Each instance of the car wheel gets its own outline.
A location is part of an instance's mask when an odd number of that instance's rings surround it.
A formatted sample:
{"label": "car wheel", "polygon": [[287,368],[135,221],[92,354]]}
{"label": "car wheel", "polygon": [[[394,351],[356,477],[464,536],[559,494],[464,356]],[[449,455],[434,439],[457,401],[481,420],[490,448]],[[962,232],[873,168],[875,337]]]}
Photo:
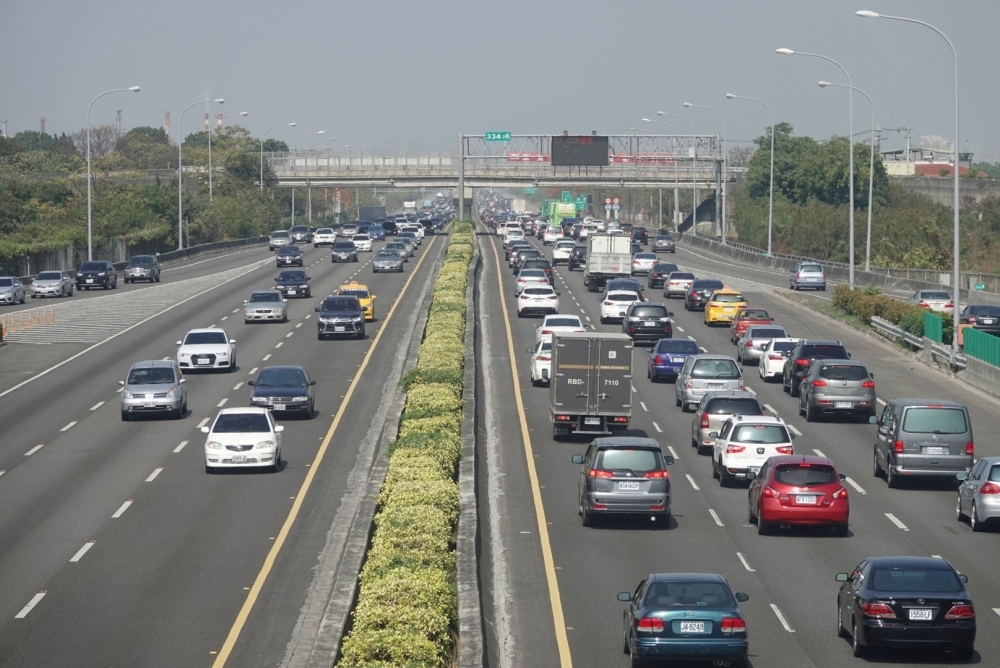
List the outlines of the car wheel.
{"label": "car wheel", "polygon": [[794,379],[790,379],[789,388],[789,392],[790,396],[794,397],[798,397],[800,393],[800,388],[798,383],[796,383]]}
{"label": "car wheel", "polygon": [[630,664],[630,668],[643,668],[647,665],[643,660],[635,656],[631,656]]}
{"label": "car wheel", "polygon": [[121,414],[121,419],[124,423],[131,420],[131,414],[128,412],[122,409]]}
{"label": "car wheel", "polygon": [[365,329],[363,328],[358,332],[357,337],[359,340],[363,340],[365,337]]}
{"label": "car wheel", "polygon": [[682,402],[678,397],[677,399],[675,395],[675,401],[676,407],[682,407]]}
{"label": "car wheel", "polygon": [[842,616],[842,609],[840,605],[839,596],[838,598],[837,629],[837,636],[840,638],[847,638],[848,634],[846,630],[843,625]]}
{"label": "car wheel", "polygon": [[898,474],[894,473],[892,463],[891,461],[887,461],[886,476],[887,486],[894,489],[899,487],[899,478]]}
{"label": "car wheel", "polygon": [[325,338],[323,333],[319,332],[317,332],[317,339],[321,341]]}
{"label": "car wheel", "polygon": [[269,472],[273,473],[277,473],[279,470],[281,461],[280,456],[280,450],[276,452],[275,458],[273,464],[269,468]]}
{"label": "car wheel", "polygon": [[205,466],[205,470],[206,474],[214,474],[215,472],[215,467],[212,467],[207,464]]}
{"label": "car wheel", "polygon": [[587,508],[586,504],[583,504],[582,513],[582,525],[585,527],[594,527],[594,518],[592,512]]}
{"label": "car wheel", "polygon": [[851,630],[853,657],[860,658],[866,656],[866,647],[859,642],[858,635],[857,625],[856,621],[852,623],[852,632]]}
{"label": "car wheel", "polygon": [[227,368],[227,373],[232,373],[236,371],[236,359],[234,355],[231,360],[230,364]]}
{"label": "car wheel", "polygon": [[969,521],[971,530],[974,532],[981,532],[985,529],[985,525],[978,519],[978,514],[976,508],[975,503],[972,504],[972,510]]}
{"label": "car wheel", "polygon": [[769,535],[771,532],[771,525],[761,519],[759,515],[758,516],[756,524],[757,528],[757,535]]}
{"label": "car wheel", "polygon": [[805,420],[808,422],[814,422],[816,418],[812,409],[811,405],[807,403],[804,414]]}
{"label": "car wheel", "polygon": [[713,479],[720,479],[720,475],[719,470],[717,464],[717,460],[713,458],[712,465],[712,475]]}
{"label": "car wheel", "polygon": [[877,447],[873,449],[873,477],[879,478],[883,476],[885,472],[880,465],[878,460]]}
{"label": "car wheel", "polygon": [[956,518],[959,522],[963,521],[965,515],[962,509],[961,495],[957,495],[956,512]]}
{"label": "car wheel", "polygon": [[755,513],[753,509],[748,502],[748,524],[757,524],[758,520],[758,516]]}

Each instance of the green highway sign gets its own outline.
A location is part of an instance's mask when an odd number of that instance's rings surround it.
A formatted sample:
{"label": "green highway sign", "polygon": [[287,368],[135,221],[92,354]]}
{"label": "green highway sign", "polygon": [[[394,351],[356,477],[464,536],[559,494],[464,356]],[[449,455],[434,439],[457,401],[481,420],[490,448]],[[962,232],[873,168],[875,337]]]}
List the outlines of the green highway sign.
{"label": "green highway sign", "polygon": [[983,291],[986,289],[986,285],[983,283],[978,283],[974,285],[974,289],[977,291]]}
{"label": "green highway sign", "polygon": [[587,210],[587,200],[585,196],[578,196],[575,201],[576,208],[579,210]]}
{"label": "green highway sign", "polygon": [[572,192],[570,191],[562,191],[561,196],[561,203],[572,203],[573,199]]}
{"label": "green highway sign", "polygon": [[524,194],[537,194],[537,188],[535,187],[525,187],[523,190]]}
{"label": "green highway sign", "polygon": [[486,132],[484,136],[486,141],[511,141],[512,137],[511,132],[507,131],[505,132]]}

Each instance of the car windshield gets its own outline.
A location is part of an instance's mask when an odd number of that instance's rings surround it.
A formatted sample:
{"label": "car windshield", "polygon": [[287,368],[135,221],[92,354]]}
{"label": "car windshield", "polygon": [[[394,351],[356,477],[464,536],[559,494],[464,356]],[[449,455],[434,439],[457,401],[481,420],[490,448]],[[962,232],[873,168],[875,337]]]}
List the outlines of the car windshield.
{"label": "car windshield", "polygon": [[607,288],[608,291],[617,290],[629,290],[638,291],[640,287],[638,282],[632,279],[618,280],[608,281]]}
{"label": "car windshield", "polygon": [[703,359],[695,362],[690,374],[695,378],[706,379],[737,379],[741,377],[740,373],[735,361],[728,359]]}
{"label": "car windshield", "polygon": [[800,272],[813,273],[822,273],[822,266],[818,264],[803,264],[800,268]]}
{"label": "car windshield", "polygon": [[653,266],[653,271],[657,272],[669,274],[677,271],[677,267],[675,264],[665,263],[659,263]]}
{"label": "car windshield", "polygon": [[371,241],[370,237],[366,234],[356,234],[358,235],[354,235],[353,240],[358,241]]}
{"label": "car windshield", "polygon": [[301,271],[284,271],[279,274],[278,281],[281,282],[303,282],[307,280],[305,272]]}
{"label": "car windshield", "polygon": [[746,301],[741,294],[714,294],[711,299],[712,301],[720,303],[737,303]]}
{"label": "car windshield", "polygon": [[761,319],[766,320],[770,318],[767,312],[763,310],[751,309],[745,309],[738,317],[741,319]]}
{"label": "car windshield", "polygon": [[[54,271],[48,271],[46,272],[42,272],[36,276],[36,281],[51,280],[61,280],[61,273]],[[13,283],[6,283],[6,285],[10,285]],[[4,283],[0,282],[0,285],[4,285]],[[9,281],[11,279],[4,279]]]}
{"label": "car windshield", "polygon": [[734,429],[729,441],[742,443],[763,444],[785,443],[790,441],[787,431],[783,425],[737,425]]}
{"label": "car windshield", "polygon": [[870,587],[875,590],[889,592],[960,592],[963,586],[953,571],[939,568],[933,569],[911,568],[877,568],[873,571],[870,581]]}
{"label": "car windshield", "polygon": [[668,312],[665,306],[659,306],[654,305],[650,306],[641,306],[635,307],[631,312],[632,317],[646,318],[664,318],[668,317]]}
{"label": "car windshield", "polygon": [[548,287],[540,287],[536,288],[526,288],[523,292],[528,295],[551,295],[555,292],[552,288]]}
{"label": "car windshield", "polygon": [[332,229],[333,228],[318,228],[315,234],[320,235],[318,234],[327,235],[331,235],[334,233]]}
{"label": "car windshield", "polygon": [[89,261],[84,263],[80,268],[80,271],[101,271],[105,270],[106,266],[103,262],[91,262]]}
{"label": "car windshield", "polygon": [[773,343],[772,350],[786,353],[791,351],[795,347],[796,343],[795,341],[777,341]]}
{"label": "car windshield", "polygon": [[656,238],[657,241],[672,241],[673,239],[674,238],[670,235],[658,235]]}
{"label": "car windshield", "polygon": [[902,427],[903,431],[911,433],[956,434],[961,434],[968,431],[965,411],[960,408],[928,407],[911,407],[906,411]]}
{"label": "car windshield", "polygon": [[990,470],[988,478],[989,481],[997,482],[1000,481],[1000,465],[993,465]]}
{"label": "car windshield", "polygon": [[597,467],[607,470],[628,470],[634,472],[643,472],[661,469],[658,453],[654,450],[648,449],[620,449],[616,448],[601,451],[601,458]]}
{"label": "car windshield", "polygon": [[802,357],[817,358],[844,359],[848,359],[848,355],[846,351],[842,346],[821,344],[813,345],[803,346]]}
{"label": "car windshield", "polygon": [[375,257],[377,258],[394,259],[398,259],[398,254],[392,251],[382,250],[377,253]]}
{"label": "car windshield", "polygon": [[524,269],[519,273],[519,278],[544,278],[546,274],[544,270],[536,269]]}
{"label": "car windshield", "polygon": [[762,411],[757,400],[752,398],[747,398],[732,397],[730,398],[716,398],[709,401],[704,412],[713,415],[760,415]]}
{"label": "car windshield", "polygon": [[669,280],[693,280],[695,278],[693,273],[687,272],[672,272],[669,276]]}
{"label": "car windshield", "polygon": [[367,299],[369,296],[369,292],[367,289],[359,288],[341,288],[338,292],[339,295],[346,296],[355,296],[361,299]]}
{"label": "car windshield", "polygon": [[352,251],[357,249],[353,241],[343,241],[341,242],[335,242],[333,248],[337,250],[344,251]]}
{"label": "car windshield", "polygon": [[543,322],[543,327],[582,327],[581,321],[577,318],[573,317],[558,317],[554,318],[548,318]]}
{"label": "car windshield", "polygon": [[281,298],[280,294],[276,292],[257,292],[251,294],[249,301],[250,303],[273,302],[280,302]]}
{"label": "car windshield", "polygon": [[130,259],[128,264],[131,266],[151,266],[153,263],[152,259],[148,256],[138,256]]}
{"label": "car windshield", "polygon": [[682,353],[691,354],[698,354],[699,350],[697,343],[688,339],[667,339],[659,342],[656,348],[656,353],[663,353],[678,354]]}
{"label": "car windshield", "polygon": [[805,486],[830,484],[836,482],[838,478],[833,467],[826,465],[808,464],[781,465],[776,468],[774,476],[777,482],[793,486]]}
{"label": "car windshield", "polygon": [[655,260],[657,256],[655,254],[646,252],[635,253],[634,259],[645,260]]}
{"label": "car windshield", "polygon": [[290,231],[293,233],[305,233],[309,231],[309,228],[305,226],[293,226]]}
{"label": "car windshield", "polygon": [[819,371],[820,377],[832,380],[853,381],[866,380],[869,376],[868,371],[864,366],[858,365],[845,365],[823,364]]}
{"label": "car windshield", "polygon": [[644,599],[644,607],[651,608],[702,607],[733,607],[736,603],[728,587],[720,583],[714,582],[699,582],[683,581],[681,582],[652,582],[647,589]]}
{"label": "car windshield", "polygon": [[611,294],[606,297],[606,301],[627,302],[637,301],[638,297],[637,293],[631,292],[620,292]]}
{"label": "car windshield", "polygon": [[127,380],[127,384],[132,385],[171,384],[175,382],[175,375],[173,369],[169,367],[147,367],[143,368],[133,368],[130,372],[129,376]]}
{"label": "car windshield", "polygon": [[969,307],[968,315],[1000,316],[1000,306],[984,305],[975,305]]}
{"label": "car windshield", "polygon": [[[12,287],[14,283],[13,284],[13,279],[9,278],[0,278],[0,287]],[[41,273],[36,279],[42,277]]]}
{"label": "car windshield", "polygon": [[941,291],[924,291],[919,294],[922,299],[943,300],[950,300],[951,296],[947,292]]}
{"label": "car windshield", "polygon": [[786,332],[780,328],[751,328],[750,335],[753,338],[776,338],[785,336]]}
{"label": "car windshield", "polygon": [[278,254],[284,256],[297,255],[301,254],[300,249],[296,246],[285,246],[278,251]]}
{"label": "car windshield", "polygon": [[183,345],[225,344],[228,343],[224,332],[219,331],[217,332],[191,332],[187,334]]}
{"label": "car windshield", "polygon": [[213,433],[268,433],[271,431],[269,422],[265,414],[258,413],[229,413],[219,415],[212,429]]}
{"label": "car windshield", "polygon": [[255,382],[255,386],[280,387],[294,387],[306,385],[306,377],[304,373],[301,369],[282,368],[271,368],[262,370]]}
{"label": "car windshield", "polygon": [[271,234],[272,239],[273,238],[288,238],[288,235],[289,236],[287,231],[276,231]]}
{"label": "car windshield", "polygon": [[326,299],[322,305],[321,310],[325,312],[343,312],[358,311],[358,302],[353,299]]}

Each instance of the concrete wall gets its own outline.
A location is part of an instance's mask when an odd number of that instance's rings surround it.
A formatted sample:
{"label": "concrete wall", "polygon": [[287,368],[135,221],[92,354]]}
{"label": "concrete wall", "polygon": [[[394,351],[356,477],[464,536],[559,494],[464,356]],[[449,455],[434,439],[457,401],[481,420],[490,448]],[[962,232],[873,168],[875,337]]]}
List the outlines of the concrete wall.
{"label": "concrete wall", "polygon": [[[928,195],[936,202],[944,205],[951,206],[953,202],[953,178],[911,176],[905,177],[889,176],[890,180],[899,184],[908,190]],[[1000,180],[984,179],[960,179],[960,194],[961,198],[971,197],[977,201],[989,196],[1000,197]]]}

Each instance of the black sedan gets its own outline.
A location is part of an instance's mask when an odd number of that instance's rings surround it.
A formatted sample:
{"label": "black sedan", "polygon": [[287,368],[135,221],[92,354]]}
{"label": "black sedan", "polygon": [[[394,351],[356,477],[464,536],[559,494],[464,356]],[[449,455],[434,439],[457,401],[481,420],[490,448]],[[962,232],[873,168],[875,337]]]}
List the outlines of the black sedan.
{"label": "black sedan", "polygon": [[315,380],[310,379],[306,371],[300,366],[269,366],[263,368],[255,380],[250,380],[247,384],[254,387],[249,404],[254,407],[263,407],[279,413],[295,413],[309,418],[313,417],[315,398],[313,388]]}
{"label": "black sedan", "polygon": [[276,254],[276,262],[277,266],[304,266],[304,261],[301,249],[297,246],[293,245],[287,245],[281,247]]}
{"label": "black sedan", "polygon": [[667,278],[672,272],[679,271],[678,265],[671,263],[657,262],[652,268],[648,276],[647,284],[649,288],[662,288]]}
{"label": "black sedan", "polygon": [[851,639],[854,657],[864,656],[872,646],[925,651],[935,649],[946,651],[953,659],[966,660],[973,658],[976,633],[975,607],[965,586],[966,576],[960,575],[947,560],[929,557],[877,557],[864,560],[850,573],[838,573],[836,579],[842,584],[837,596],[839,636]]}
{"label": "black sedan", "polygon": [[307,276],[303,270],[283,270],[275,280],[275,288],[285,297],[311,297],[311,292],[309,284],[311,277]]}
{"label": "black sedan", "polygon": [[691,311],[700,309],[703,310],[709,298],[714,291],[723,289],[725,287],[722,281],[715,279],[696,279],[686,293],[684,297],[686,310]]}
{"label": "black sedan", "polygon": [[333,244],[331,252],[331,261],[335,263],[340,262],[358,262],[358,253],[357,248],[353,241],[338,241]]}
{"label": "black sedan", "polygon": [[586,267],[587,244],[578,244],[573,248],[567,261],[568,270],[572,271],[578,267]]}
{"label": "black sedan", "polygon": [[112,289],[117,288],[118,279],[116,270],[111,262],[105,261],[88,261],[83,263],[77,271],[76,278],[76,286],[77,290],[88,289],[98,287],[105,289]]}
{"label": "black sedan", "polygon": [[960,312],[960,324],[970,325],[976,329],[995,335],[1000,335],[1000,306],[991,305],[969,304]]}

